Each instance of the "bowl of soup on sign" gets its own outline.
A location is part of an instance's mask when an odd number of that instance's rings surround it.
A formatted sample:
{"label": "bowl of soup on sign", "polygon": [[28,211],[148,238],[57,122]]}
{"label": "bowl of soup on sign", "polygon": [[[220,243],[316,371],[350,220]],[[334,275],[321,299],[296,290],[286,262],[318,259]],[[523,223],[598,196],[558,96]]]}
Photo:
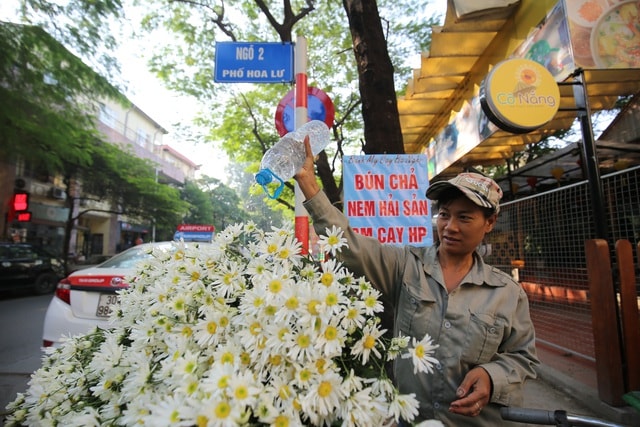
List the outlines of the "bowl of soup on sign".
{"label": "bowl of soup on sign", "polygon": [[615,4],[602,14],[593,27],[590,40],[592,54],[597,68],[640,68],[640,1],[632,0]]}

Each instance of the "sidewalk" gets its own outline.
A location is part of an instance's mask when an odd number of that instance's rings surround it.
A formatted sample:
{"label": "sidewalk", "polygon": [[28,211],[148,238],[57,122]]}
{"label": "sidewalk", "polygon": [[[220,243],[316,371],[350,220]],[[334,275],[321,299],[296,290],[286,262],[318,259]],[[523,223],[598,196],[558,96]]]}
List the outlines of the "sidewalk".
{"label": "sidewalk", "polygon": [[525,386],[525,406],[550,410],[564,410],[570,413],[594,417],[628,426],[640,427],[640,413],[630,406],[618,407],[613,407],[600,400],[598,394],[595,362],[590,362],[581,358],[564,354],[557,350],[539,343],[537,349],[541,363],[538,379]]}

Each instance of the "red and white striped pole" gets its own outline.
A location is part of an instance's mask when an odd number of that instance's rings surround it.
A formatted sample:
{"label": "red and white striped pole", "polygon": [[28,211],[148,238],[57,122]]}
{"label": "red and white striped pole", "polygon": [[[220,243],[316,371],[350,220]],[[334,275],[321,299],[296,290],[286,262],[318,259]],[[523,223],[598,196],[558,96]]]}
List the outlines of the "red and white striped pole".
{"label": "red and white striped pole", "polygon": [[[295,51],[295,60],[294,64],[295,76],[295,127],[296,129],[308,122],[308,94],[307,71],[307,42],[305,37],[301,36],[297,36]],[[304,197],[296,182],[295,187],[295,232],[296,238],[302,243],[301,253],[305,255],[309,253],[309,220],[307,211],[302,204]]]}

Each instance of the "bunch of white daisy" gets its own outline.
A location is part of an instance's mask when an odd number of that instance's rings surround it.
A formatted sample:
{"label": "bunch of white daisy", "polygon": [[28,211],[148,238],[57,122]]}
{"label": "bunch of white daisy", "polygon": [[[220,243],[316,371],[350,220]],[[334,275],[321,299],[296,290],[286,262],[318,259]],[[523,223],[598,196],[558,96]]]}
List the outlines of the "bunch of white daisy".
{"label": "bunch of white daisy", "polygon": [[[402,395],[387,377],[384,364],[397,356],[410,357],[419,371],[430,371],[434,346],[429,338],[412,344],[406,337],[385,342],[378,315],[382,310],[378,292],[363,278],[356,278],[333,258],[321,263],[300,254],[300,246],[289,227],[262,232],[251,223],[231,226],[217,234],[212,244],[189,244],[176,242],[172,251],[157,251],[152,259],[139,265],[128,289],[121,292],[119,308],[111,315],[111,328],[69,338],[60,348],[50,350],[43,360],[43,366],[33,374],[27,390],[8,405],[7,426],[32,425],[97,426],[105,425],[210,426],[263,425],[276,426],[327,425],[360,426],[389,425],[401,418],[411,422],[417,413],[418,402],[413,395]],[[325,251],[335,255],[345,244],[341,230],[333,228],[320,241]]]}

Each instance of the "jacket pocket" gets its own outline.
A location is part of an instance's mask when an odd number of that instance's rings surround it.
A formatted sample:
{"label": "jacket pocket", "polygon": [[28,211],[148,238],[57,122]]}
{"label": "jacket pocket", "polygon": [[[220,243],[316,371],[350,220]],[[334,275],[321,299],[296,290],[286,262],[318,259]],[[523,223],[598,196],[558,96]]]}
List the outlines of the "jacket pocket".
{"label": "jacket pocket", "polygon": [[470,317],[461,358],[464,362],[475,365],[489,362],[497,352],[503,336],[503,321],[492,314],[488,313],[470,313]]}
{"label": "jacket pocket", "polygon": [[420,286],[409,286],[403,282],[398,302],[396,319],[397,323],[396,327],[401,334],[422,338],[429,328],[433,321],[434,316],[438,316],[437,308],[435,303],[435,299],[430,290],[425,279]]}

